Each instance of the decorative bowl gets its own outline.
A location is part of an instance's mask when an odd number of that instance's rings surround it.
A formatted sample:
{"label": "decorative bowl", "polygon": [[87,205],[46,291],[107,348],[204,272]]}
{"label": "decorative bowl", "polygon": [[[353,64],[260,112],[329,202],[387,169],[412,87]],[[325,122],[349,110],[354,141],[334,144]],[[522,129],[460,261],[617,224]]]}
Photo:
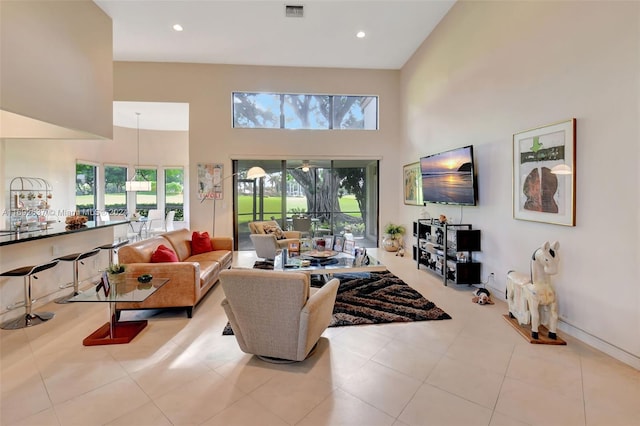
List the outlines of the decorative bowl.
{"label": "decorative bowl", "polygon": [[137,278],[138,281],[142,283],[148,283],[152,280],[153,276],[150,274],[143,274]]}

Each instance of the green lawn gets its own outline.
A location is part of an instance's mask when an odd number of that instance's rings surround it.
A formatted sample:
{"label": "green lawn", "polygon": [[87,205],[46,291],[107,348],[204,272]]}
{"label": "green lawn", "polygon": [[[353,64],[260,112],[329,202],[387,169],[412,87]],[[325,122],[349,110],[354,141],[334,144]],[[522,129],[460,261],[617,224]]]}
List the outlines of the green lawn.
{"label": "green lawn", "polygon": [[[249,222],[253,209],[253,197],[248,195],[241,195],[239,198],[239,205],[240,223]],[[269,217],[273,215],[277,218],[281,218],[281,197],[264,197],[264,214]],[[360,216],[357,202],[354,195],[349,195],[339,198],[341,212],[351,212],[355,216]],[[302,197],[287,197],[286,202],[287,213],[294,209],[301,211],[306,211],[307,207],[306,199]],[[157,196],[153,193],[147,194],[140,192],[136,194],[142,205],[154,205],[157,201]],[[105,199],[105,206],[122,204],[124,199],[124,194],[106,194]],[[76,196],[76,205],[91,205],[93,202],[93,195]],[[182,202],[182,194],[173,194],[166,197],[167,204],[178,204]]]}
{"label": "green lawn", "polygon": [[[121,204],[126,199],[123,193],[119,194],[105,194],[105,205]],[[157,198],[156,194],[151,193],[147,194],[139,192],[138,196],[141,201],[141,204],[155,204]],[[76,195],[76,205],[89,205],[93,203],[93,195]],[[168,204],[181,204],[183,199],[183,194],[170,194],[165,197]]]}
{"label": "green lawn", "polygon": [[[264,213],[273,213],[276,217],[280,217],[282,197],[264,197]],[[339,199],[340,207],[341,211],[352,212],[359,212],[358,204],[355,196],[349,195],[351,196],[344,196]],[[306,211],[307,207],[306,199],[302,197],[287,197],[286,202],[286,208],[289,213],[293,209],[300,211]],[[246,196],[240,196],[238,210],[240,215],[253,213],[253,196]]]}

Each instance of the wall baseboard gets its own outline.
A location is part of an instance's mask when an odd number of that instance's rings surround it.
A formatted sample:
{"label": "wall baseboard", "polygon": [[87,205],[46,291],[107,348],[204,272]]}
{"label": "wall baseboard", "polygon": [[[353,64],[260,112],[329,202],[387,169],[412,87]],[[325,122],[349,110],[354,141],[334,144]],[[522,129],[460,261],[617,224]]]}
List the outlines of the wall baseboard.
{"label": "wall baseboard", "polygon": [[611,344],[602,340],[596,336],[594,336],[561,320],[559,320],[558,328],[562,331],[581,341],[626,364],[640,371],[640,357],[630,353]]}
{"label": "wall baseboard", "polygon": [[[640,356],[632,354],[605,341],[564,321],[561,317],[558,324],[559,330],[608,355],[640,371]],[[506,303],[506,301],[504,289],[500,289],[489,286],[493,299],[501,300]]]}

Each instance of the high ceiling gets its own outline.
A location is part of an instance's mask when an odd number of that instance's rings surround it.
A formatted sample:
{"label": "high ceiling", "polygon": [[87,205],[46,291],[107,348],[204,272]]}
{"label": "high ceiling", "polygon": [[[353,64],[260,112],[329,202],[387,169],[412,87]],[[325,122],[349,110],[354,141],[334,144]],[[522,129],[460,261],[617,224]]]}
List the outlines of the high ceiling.
{"label": "high ceiling", "polygon": [[[114,61],[182,62],[283,66],[387,69],[400,69],[453,5],[456,0],[402,0],[380,1],[353,0],[341,1],[324,0],[260,1],[233,0],[93,0],[112,18],[114,37]],[[285,5],[304,5],[304,17],[285,17]],[[180,24],[185,29],[179,33],[172,29],[174,24]],[[367,35],[361,39],[356,37],[357,31],[364,31]]]}
{"label": "high ceiling", "polygon": [[[114,61],[180,62],[280,66],[379,69],[400,69],[454,4],[456,0],[391,0],[383,1],[353,0],[338,1],[326,0],[281,1],[265,0],[93,0],[113,20]],[[114,105],[114,125],[126,127],[137,127],[135,112],[140,112],[140,128],[160,130],[185,130],[188,125],[188,105],[167,105],[160,103],[134,102],[116,103]],[[285,5],[302,5],[304,17],[285,17]],[[175,123],[177,110],[187,111],[179,123]],[[358,30],[367,33],[363,39],[355,37]],[[172,27],[179,23],[184,29],[177,33]]]}

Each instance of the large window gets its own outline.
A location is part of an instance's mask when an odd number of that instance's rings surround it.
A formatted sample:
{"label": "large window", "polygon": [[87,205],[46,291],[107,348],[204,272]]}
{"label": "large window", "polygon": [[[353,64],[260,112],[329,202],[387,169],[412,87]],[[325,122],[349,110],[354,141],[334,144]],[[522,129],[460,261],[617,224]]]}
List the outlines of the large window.
{"label": "large window", "polygon": [[136,169],[144,179],[151,182],[152,186],[150,191],[138,191],[135,193],[136,201],[136,211],[142,215],[147,217],[149,209],[157,209],[157,169],[144,169]]}
{"label": "large window", "polygon": [[165,214],[172,210],[176,212],[174,219],[180,221],[184,220],[184,172],[183,168],[168,168],[164,170],[165,190]]}
{"label": "large window", "polygon": [[233,92],[233,127],[238,128],[259,128],[343,130],[351,129],[368,130],[376,130],[378,126],[378,98],[373,96],[323,95],[259,93]]}
{"label": "large window", "polygon": [[95,216],[97,204],[97,192],[96,190],[97,174],[98,167],[96,165],[82,162],[76,162],[76,211],[81,215],[87,216],[91,220],[95,220]]}
{"label": "large window", "polygon": [[123,166],[104,166],[105,180],[105,188],[104,192],[105,202],[105,210],[111,215],[117,214],[126,215],[127,203],[127,194],[125,188],[125,183],[127,179],[127,168]]}

